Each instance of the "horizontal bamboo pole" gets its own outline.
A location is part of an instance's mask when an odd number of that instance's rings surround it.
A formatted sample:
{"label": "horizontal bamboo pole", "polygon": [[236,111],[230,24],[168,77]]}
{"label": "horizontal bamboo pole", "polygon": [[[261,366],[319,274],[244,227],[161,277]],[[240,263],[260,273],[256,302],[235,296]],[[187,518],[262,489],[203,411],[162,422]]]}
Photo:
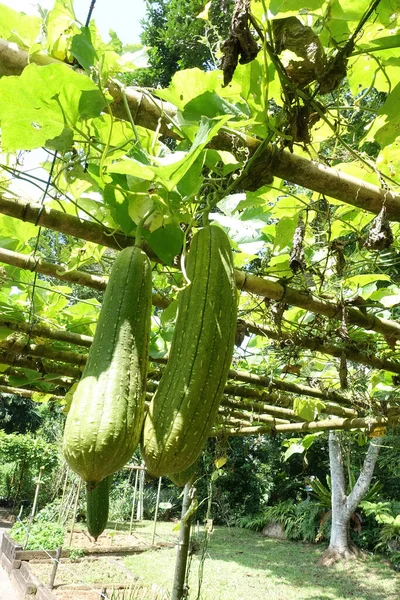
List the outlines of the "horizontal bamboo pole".
{"label": "horizontal bamboo pole", "polygon": [[351,399],[344,394],[334,389],[327,389],[323,390],[285,380],[236,370],[230,369],[228,376],[230,380],[235,380],[267,388],[274,388],[293,393],[306,395],[315,398],[319,398],[325,401],[332,401],[347,404],[351,404]]}
{"label": "horizontal bamboo pole", "polygon": [[[18,388],[11,386],[4,385],[0,385],[0,393],[11,394],[28,398],[33,399],[34,395],[38,396],[46,397],[48,394],[45,392],[37,390],[38,391],[27,390],[29,389]],[[49,400],[54,401],[60,402],[64,401],[64,397],[52,394]]]}
{"label": "horizontal bamboo pole", "polygon": [[[233,400],[229,397],[227,405],[237,408],[242,408],[256,412],[267,412],[282,418],[288,418],[301,422],[307,420],[295,414],[293,409],[272,405],[281,402],[282,396],[274,394],[264,394],[261,401],[260,399],[238,396],[241,400]],[[318,412],[339,416],[345,418],[358,418],[358,412],[354,409],[345,407],[329,402],[325,403],[325,409]],[[284,406],[292,406],[294,398],[286,396],[287,404]],[[224,393],[229,393],[226,388]]]}
{"label": "horizontal bamboo pole", "polygon": [[[14,199],[11,200],[0,195],[0,212],[9,216],[38,226],[42,226],[62,233],[76,237],[117,250],[134,245],[135,241],[133,237],[127,236],[120,232],[109,229],[98,223],[59,211],[37,204]],[[156,262],[161,262],[147,243],[143,241],[143,250],[146,252],[150,259]]]}
{"label": "horizontal bamboo pole", "polygon": [[64,330],[58,329],[54,329],[48,326],[36,324],[37,325],[31,325],[23,321],[14,321],[0,317],[0,328],[5,328],[14,331],[28,334],[29,336],[55,340],[75,345],[82,346],[87,348],[91,346],[93,339],[93,337]]}
{"label": "horizontal bamboo pole", "polygon": [[16,340],[6,340],[0,341],[0,352],[37,357],[50,359],[54,361],[71,364],[77,366],[83,367],[87,361],[87,354],[81,354],[77,352],[54,349],[51,346],[42,344],[26,343],[20,339]]}
{"label": "horizontal bamboo pole", "polygon": [[223,398],[223,405],[233,409],[247,411],[250,415],[254,415],[256,420],[260,414],[266,413],[273,417],[276,417],[288,421],[292,420],[302,422],[305,420],[294,413],[296,412],[291,409],[270,405],[264,402],[254,401],[241,398],[240,400],[234,399],[229,396]]}
{"label": "horizontal bamboo pole", "polygon": [[343,308],[340,304],[335,304],[326,300],[316,298],[308,291],[299,290],[282,285],[276,282],[255,276],[242,271],[235,271],[236,283],[238,289],[247,291],[264,297],[295,306],[338,320],[342,320],[344,309],[346,312],[346,317],[349,325],[354,325],[383,334],[394,339],[400,339],[400,324],[395,321],[383,319],[371,314],[365,313],[358,309],[350,307]]}
{"label": "horizontal bamboo pole", "polygon": [[[118,233],[105,233],[105,229],[99,225],[49,208],[7,199],[0,196],[0,212],[9,216],[69,234],[110,247],[119,249],[133,244],[134,240]],[[336,319],[341,320],[344,308],[340,305],[313,297],[311,293],[284,286],[274,281],[255,276],[242,271],[235,271],[236,283],[238,289],[301,308]],[[374,315],[366,314],[355,308],[346,307],[346,317],[349,325],[356,325],[368,330],[372,330],[394,339],[400,339],[400,324],[394,321],[379,318]],[[154,261],[154,253],[147,248],[144,249]],[[73,232],[75,223],[78,231]]]}
{"label": "horizontal bamboo pole", "polygon": [[[265,336],[271,339],[280,340],[287,340],[308,349],[340,358],[344,355],[347,360],[375,368],[389,371],[400,374],[400,364],[358,351],[357,349],[346,346],[337,346],[323,342],[318,338],[310,336],[306,337],[284,332],[280,336],[278,332],[260,323],[238,320],[245,325],[249,333]],[[106,290],[107,278],[89,274],[79,270],[69,271],[64,267],[46,262],[41,259],[4,249],[0,249],[0,262],[54,277],[62,280],[100,290]],[[165,309],[170,303],[170,299],[159,294],[153,294],[152,301],[155,306]]]}
{"label": "horizontal bamboo pole", "polygon": [[245,320],[241,320],[248,332],[257,335],[262,335],[268,338],[280,341],[324,354],[339,358],[343,356],[349,361],[371,367],[380,370],[384,370],[400,374],[400,362],[395,362],[390,360],[379,358],[372,353],[362,352],[346,344],[340,346],[329,343],[314,336],[304,336],[294,333],[288,331],[284,331],[280,334],[275,330],[262,324]]}
{"label": "horizontal bamboo pole", "polygon": [[[280,178],[374,213],[378,214],[384,204],[387,208],[389,219],[400,221],[400,196],[394,193],[321,164],[309,160],[288,151],[277,151],[273,145],[265,145],[251,169],[257,170],[256,180],[261,187],[265,178],[271,174]],[[119,85],[111,80],[108,84],[108,90],[113,98],[112,109],[114,115],[125,120],[133,119],[135,123],[174,139],[179,139],[179,134],[171,123],[177,115],[177,108],[170,103],[160,100],[146,91],[128,87],[125,92],[130,114],[128,116],[124,103],[123,93]],[[35,54],[29,55],[26,51],[11,44],[6,40],[0,38],[0,75],[19,75],[31,61],[41,66],[59,61],[47,55]],[[212,140],[208,147],[234,152],[238,148],[247,148],[250,156],[260,147],[261,141],[240,132],[235,132],[223,129]]]}
{"label": "horizontal bamboo pole", "polygon": [[57,374],[73,378],[74,379],[80,379],[82,372],[79,368],[63,363],[59,363],[49,360],[42,360],[38,358],[30,357],[26,356],[24,357],[0,350],[0,364],[4,364],[19,368],[28,369],[44,374]]}
{"label": "horizontal bamboo pole", "polygon": [[252,422],[263,423],[284,424],[288,424],[291,422],[289,420],[280,418],[267,413],[263,414],[257,413],[253,414],[245,409],[236,409],[228,405],[224,399],[219,408],[219,415],[225,416],[229,418],[235,418],[244,420],[249,422],[250,425]]}
{"label": "horizontal bamboo pole", "polygon": [[[45,261],[38,257],[35,257],[0,248],[0,262],[49,276],[75,284],[81,285],[101,291],[105,290],[107,285],[108,277],[102,277],[79,270],[70,270],[63,266],[50,263]],[[170,304],[170,300],[162,295],[153,293],[152,298],[153,305],[161,308],[165,308]]]}
{"label": "horizontal bamboo pole", "polygon": [[[18,385],[18,389],[26,389],[45,393],[62,394],[71,387],[72,379],[67,377],[51,377],[51,381],[44,374],[43,377],[36,379],[33,381],[26,381]],[[0,376],[0,385],[11,386],[15,386],[15,378],[22,379],[24,378],[24,372],[17,367],[9,367],[6,374],[3,372]],[[40,386],[42,384],[47,386],[51,385],[49,392],[43,392]]]}
{"label": "horizontal bamboo pole", "polygon": [[381,426],[385,427],[397,424],[400,418],[397,415],[395,418],[377,417],[372,418],[370,417],[350,419],[342,419],[336,418],[310,422],[285,424],[279,424],[274,427],[272,426],[249,426],[233,428],[226,428],[220,426],[212,430],[210,437],[230,437],[239,436],[258,435],[274,433],[303,433],[317,431],[363,429],[372,431],[376,427]]}

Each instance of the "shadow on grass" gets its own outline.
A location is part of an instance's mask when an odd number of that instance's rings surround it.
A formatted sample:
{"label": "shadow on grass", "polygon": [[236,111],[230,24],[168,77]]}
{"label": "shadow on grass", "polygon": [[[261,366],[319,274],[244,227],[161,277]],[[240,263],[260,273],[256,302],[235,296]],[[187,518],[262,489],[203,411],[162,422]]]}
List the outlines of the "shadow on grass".
{"label": "shadow on grass", "polygon": [[394,595],[389,596],[384,584],[385,580],[400,579],[394,572],[381,561],[368,559],[363,560],[359,559],[328,568],[319,566],[318,562],[325,548],[321,545],[316,546],[299,542],[282,541],[268,539],[248,530],[217,528],[211,540],[209,551],[210,558],[214,561],[234,562],[242,567],[254,571],[249,576],[271,577],[283,584],[299,588],[317,586],[320,591],[317,596],[313,596],[313,600],[332,600],[332,593],[341,598],[366,598],[370,600],[385,600],[389,597],[395,599]]}

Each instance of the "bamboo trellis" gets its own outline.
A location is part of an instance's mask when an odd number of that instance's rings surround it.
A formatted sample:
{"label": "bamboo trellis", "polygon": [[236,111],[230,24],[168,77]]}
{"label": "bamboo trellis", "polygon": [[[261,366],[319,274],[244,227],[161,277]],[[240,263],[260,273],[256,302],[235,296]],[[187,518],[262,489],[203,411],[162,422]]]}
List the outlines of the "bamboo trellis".
{"label": "bamboo trellis", "polygon": [[[371,428],[398,422],[399,416],[396,407],[363,397],[353,398],[336,390],[323,390],[296,383],[231,369],[220,411],[222,426],[215,429],[213,435],[242,435],[278,432],[295,432],[334,429]],[[400,221],[400,196],[325,166],[268,145],[260,148],[261,141],[245,135],[222,130],[208,146],[232,151],[236,148],[247,148],[251,157],[257,152],[253,166],[257,172],[260,186],[267,173],[327,195],[376,214],[385,206],[390,219]],[[2,318],[0,327],[23,333],[27,339],[12,338],[0,344],[0,363],[9,365],[9,374],[20,373],[20,369],[34,369],[45,375],[57,375],[49,385],[53,390],[66,389],[80,377],[86,360],[86,354],[70,349],[70,345],[89,348],[93,338],[63,330],[55,330],[40,324]],[[308,290],[285,286],[273,280],[252,275],[243,271],[236,271],[236,282],[239,290],[341,321],[345,318],[348,325],[383,334],[392,344],[400,338],[400,325],[395,321],[381,318],[373,313],[316,297]],[[42,206],[0,196],[0,213],[117,250],[133,244],[135,239],[118,232],[108,230],[100,224]],[[173,124],[178,110],[171,104],[159,100],[146,91],[129,88],[123,93],[117,84],[109,81],[108,88],[113,98],[113,115],[123,119],[129,118],[123,100],[124,93],[136,123],[176,139],[180,138],[178,130]],[[337,345],[287,332],[275,331],[260,323],[244,322],[247,333],[264,336],[273,340],[290,340],[306,349],[348,360],[373,368],[400,373],[400,363],[362,352],[350,344]],[[106,278],[51,264],[38,258],[0,249],[0,262],[99,290],[104,290],[107,284]],[[31,57],[22,49],[11,48],[7,41],[0,40],[0,73],[4,75],[19,75],[30,61],[43,66],[58,61],[38,54]],[[330,417],[307,422],[292,408],[297,397],[320,399],[323,404],[321,414]],[[35,391],[7,386],[7,375],[2,374],[0,391],[33,397]],[[68,349],[55,349],[46,343],[34,342],[33,337],[67,343]],[[159,308],[166,308],[171,300],[159,294],[153,294],[153,304]],[[160,373],[150,373],[148,385],[149,395],[156,387]],[[152,260],[162,262],[146,244],[144,249]],[[61,398],[54,391],[53,398]]]}

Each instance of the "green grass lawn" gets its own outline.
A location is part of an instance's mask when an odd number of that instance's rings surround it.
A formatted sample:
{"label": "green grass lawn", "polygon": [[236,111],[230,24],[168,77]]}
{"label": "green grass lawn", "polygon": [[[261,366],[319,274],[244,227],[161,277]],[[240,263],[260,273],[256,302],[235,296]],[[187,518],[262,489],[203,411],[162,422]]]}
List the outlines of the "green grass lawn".
{"label": "green grass lawn", "polygon": [[[382,561],[374,557],[352,561],[329,568],[319,567],[317,563],[323,551],[324,547],[292,542],[267,539],[251,531],[240,529],[216,528],[211,538],[204,566],[201,594],[202,600],[343,600],[351,598],[357,600],[400,600],[400,577]],[[175,549],[163,547],[161,550],[125,557],[122,562],[146,584],[156,583],[170,592],[175,564]],[[200,554],[192,556],[189,583],[191,593],[188,598],[196,599]],[[158,540],[171,539],[173,525],[161,522],[157,527]],[[145,524],[135,529],[145,537],[150,530]]]}
{"label": "green grass lawn", "polygon": [[[318,562],[325,547],[294,542],[271,540],[251,531],[240,529],[219,527],[213,532],[206,554],[200,600],[400,600],[400,577],[379,557],[369,557],[338,564],[331,568],[319,567]],[[115,558],[108,556],[95,561],[88,558],[73,563],[62,561],[56,577],[56,584],[85,583],[133,583],[135,579],[146,587],[155,584],[167,592],[171,592],[175,563],[175,547],[163,547],[157,550]],[[200,561],[201,551],[191,557],[189,585],[190,589],[189,600],[197,600]],[[156,542],[177,542],[178,532],[173,530],[174,523],[157,523]],[[145,540],[151,541],[153,525],[150,521],[135,524],[134,533]],[[32,565],[37,576],[47,583],[50,574],[51,563]]]}

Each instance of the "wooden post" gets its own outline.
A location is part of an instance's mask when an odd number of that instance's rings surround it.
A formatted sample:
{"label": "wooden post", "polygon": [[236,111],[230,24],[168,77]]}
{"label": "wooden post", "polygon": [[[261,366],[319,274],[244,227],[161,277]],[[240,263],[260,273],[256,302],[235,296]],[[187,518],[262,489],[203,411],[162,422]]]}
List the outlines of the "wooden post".
{"label": "wooden post", "polygon": [[157,495],[156,501],[155,512],[153,530],[152,536],[152,540],[151,544],[154,545],[155,536],[157,519],[159,505],[161,488],[162,478],[161,476],[159,479]]}
{"label": "wooden post", "polygon": [[68,546],[71,547],[72,539],[73,535],[77,509],[79,498],[82,480],[80,478],[79,481],[75,500],[72,520],[71,529]]}
{"label": "wooden post", "polygon": [[24,546],[24,549],[26,549],[28,545],[31,526],[32,526],[33,520],[36,513],[38,498],[41,483],[41,479],[42,473],[44,469],[44,466],[41,466],[39,470],[39,474],[36,486],[35,495],[30,518],[27,529],[26,538]]}
{"label": "wooden post", "polygon": [[193,515],[190,514],[189,511],[195,491],[195,488],[189,483],[185,485],[182,506],[182,513],[180,526],[179,539],[177,547],[177,552],[173,586],[171,600],[182,600],[187,597],[187,591],[185,588],[185,581],[187,561],[189,548],[190,532],[190,528]]}
{"label": "wooden post", "polygon": [[[139,480],[139,496],[137,504],[137,520],[139,521],[143,520],[143,507],[144,489],[144,485],[145,473],[144,469],[140,471]],[[144,466],[143,463],[142,466]]]}
{"label": "wooden post", "polygon": [[136,469],[135,478],[134,490],[133,495],[132,504],[131,515],[129,533],[131,535],[133,527],[134,513],[136,500],[137,488],[138,481],[139,469]]}
{"label": "wooden post", "polygon": [[60,509],[58,517],[58,523],[62,522],[61,521],[62,512],[64,501],[67,485],[69,474],[69,466],[67,465],[66,469],[66,473],[64,482],[62,496],[60,505]]}
{"label": "wooden post", "polygon": [[62,551],[62,545],[57,548],[56,554],[53,565],[52,571],[50,577],[49,585],[50,589],[53,589],[56,575]]}

